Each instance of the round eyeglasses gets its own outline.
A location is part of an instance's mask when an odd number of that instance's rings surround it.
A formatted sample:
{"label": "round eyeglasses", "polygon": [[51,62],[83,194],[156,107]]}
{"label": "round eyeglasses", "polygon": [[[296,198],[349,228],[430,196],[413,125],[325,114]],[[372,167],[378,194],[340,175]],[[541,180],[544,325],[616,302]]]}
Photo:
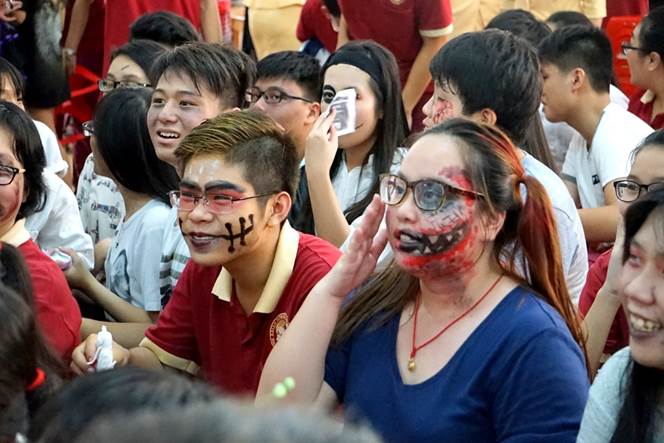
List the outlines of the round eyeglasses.
{"label": "round eyeglasses", "polygon": [[646,185],[643,185],[633,180],[627,179],[615,181],[613,184],[617,198],[621,201],[626,202],[632,202],[638,199],[643,192],[647,192],[651,189],[664,187],[664,182],[657,182]]}
{"label": "round eyeglasses", "polygon": [[226,214],[232,212],[233,208],[233,203],[272,195],[278,192],[270,192],[247,197],[239,198],[233,197],[225,194],[213,193],[205,193],[201,195],[188,191],[170,191],[168,194],[171,205],[181,211],[190,212],[194,210],[200,202],[213,214]]}
{"label": "round eyeglasses", "polygon": [[152,86],[148,83],[144,83],[132,81],[117,81],[109,79],[99,79],[98,82],[98,87],[101,92],[109,92],[117,88],[143,88]]}
{"label": "round eyeglasses", "polygon": [[474,191],[458,188],[443,182],[431,179],[427,179],[410,182],[399,176],[388,174],[384,174],[380,176],[380,196],[383,203],[392,206],[400,204],[406,196],[408,189],[412,189],[415,204],[421,211],[434,211],[440,209],[445,202],[449,193],[468,196],[472,198],[484,197],[484,195]]}

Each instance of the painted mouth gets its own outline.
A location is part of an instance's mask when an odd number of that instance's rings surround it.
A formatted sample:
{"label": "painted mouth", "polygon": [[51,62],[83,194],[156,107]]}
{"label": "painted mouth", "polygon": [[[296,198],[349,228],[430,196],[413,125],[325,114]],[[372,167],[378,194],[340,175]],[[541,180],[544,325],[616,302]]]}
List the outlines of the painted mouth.
{"label": "painted mouth", "polygon": [[189,240],[193,247],[200,248],[206,247],[208,246],[222,237],[216,236],[203,233],[189,233],[183,235]]}
{"label": "painted mouth", "polygon": [[397,249],[402,252],[415,256],[426,256],[435,255],[447,251],[456,245],[465,237],[468,230],[467,225],[463,224],[454,229],[436,236],[429,236],[407,231],[398,231],[395,236],[398,240],[398,244]]}
{"label": "painted mouth", "polygon": [[640,333],[650,334],[658,331],[662,328],[662,324],[658,322],[644,318],[632,313],[629,313],[629,318],[630,330],[635,332]]}

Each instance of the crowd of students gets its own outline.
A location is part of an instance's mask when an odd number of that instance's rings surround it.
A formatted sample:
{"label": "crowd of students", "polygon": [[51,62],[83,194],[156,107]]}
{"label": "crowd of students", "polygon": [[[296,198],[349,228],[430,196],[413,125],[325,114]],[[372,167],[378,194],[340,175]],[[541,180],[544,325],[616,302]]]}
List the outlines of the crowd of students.
{"label": "crowd of students", "polygon": [[[215,25],[205,14],[209,2],[202,0],[194,26],[173,13],[146,14],[132,25],[129,40],[110,52],[92,120],[81,125],[91,148],[73,191],[63,180],[68,168],[49,125],[38,121],[45,107],[29,115],[23,103],[35,80],[0,56],[0,441],[17,442],[147,441],[384,442],[655,442],[664,438],[664,281],[664,104],[664,7],[651,9],[622,46],[637,92],[628,99],[614,83],[611,42],[595,23],[603,11],[544,14],[511,8],[486,21],[486,29],[449,37],[455,4],[428,0],[414,6],[407,2],[318,2],[303,9],[296,36],[314,40],[316,28],[303,26],[304,13],[320,16],[338,40],[259,55],[259,61],[228,45],[198,41],[197,26],[208,40]],[[352,132],[339,136],[333,98],[349,89],[355,92],[355,120]],[[77,0],[67,43],[79,45],[90,0]],[[98,370],[101,328],[113,334],[108,352],[115,370]],[[256,24],[277,13],[257,0],[249,5]],[[394,42],[396,20],[407,30]]]}

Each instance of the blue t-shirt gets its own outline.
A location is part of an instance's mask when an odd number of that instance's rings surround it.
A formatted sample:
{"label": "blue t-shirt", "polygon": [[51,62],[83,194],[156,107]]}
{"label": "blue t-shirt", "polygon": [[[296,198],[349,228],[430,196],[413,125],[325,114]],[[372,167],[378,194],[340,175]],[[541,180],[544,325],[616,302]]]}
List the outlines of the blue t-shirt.
{"label": "blue t-shirt", "polygon": [[347,417],[367,422],[389,442],[459,442],[466,443],[497,442],[523,443],[542,442],[575,442],[588,393],[589,384],[582,352],[572,337],[564,321],[552,307],[525,288],[517,288],[510,292],[468,338],[446,365],[434,377],[415,385],[404,385],[396,361],[396,344],[399,321],[399,315],[378,329],[366,328],[358,332],[341,347],[329,349],[326,360],[325,380],[335,391],[340,402],[344,404]]}

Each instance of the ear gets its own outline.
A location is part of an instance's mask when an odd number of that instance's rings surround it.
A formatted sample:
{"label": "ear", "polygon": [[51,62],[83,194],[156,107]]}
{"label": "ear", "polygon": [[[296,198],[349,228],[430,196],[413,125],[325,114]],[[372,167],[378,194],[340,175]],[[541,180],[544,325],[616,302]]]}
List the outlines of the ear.
{"label": "ear", "polygon": [[506,216],[505,212],[502,211],[487,215],[483,216],[483,240],[486,242],[494,242],[498,234],[501,230],[504,224]]}
{"label": "ear", "polygon": [[320,115],[321,113],[321,107],[319,102],[313,102],[308,105],[308,111],[305,120],[304,124],[313,124]]}
{"label": "ear", "polygon": [[578,67],[570,72],[572,92],[574,93],[578,93],[587,81],[587,76],[585,72],[582,68]]}
{"label": "ear", "polygon": [[267,205],[266,211],[268,211],[267,225],[273,227],[279,227],[283,221],[287,219],[289,213],[292,205],[292,199],[288,193],[282,191],[271,197]]}
{"label": "ear", "polygon": [[491,126],[495,126],[497,121],[497,117],[496,112],[489,108],[484,108],[474,114],[474,120],[480,123],[485,124]]}
{"label": "ear", "polygon": [[648,60],[647,67],[648,71],[652,72],[659,68],[662,64],[662,60],[660,54],[656,52],[652,52],[648,54]]}

